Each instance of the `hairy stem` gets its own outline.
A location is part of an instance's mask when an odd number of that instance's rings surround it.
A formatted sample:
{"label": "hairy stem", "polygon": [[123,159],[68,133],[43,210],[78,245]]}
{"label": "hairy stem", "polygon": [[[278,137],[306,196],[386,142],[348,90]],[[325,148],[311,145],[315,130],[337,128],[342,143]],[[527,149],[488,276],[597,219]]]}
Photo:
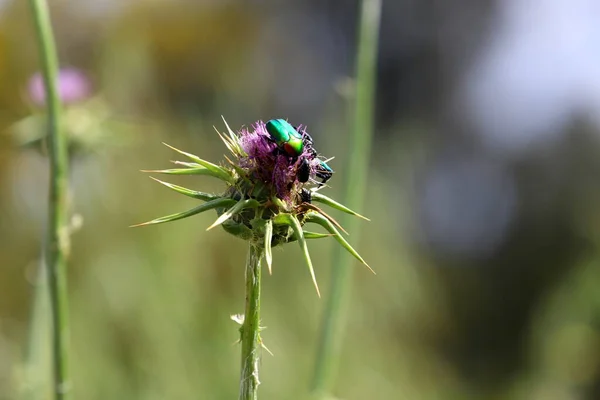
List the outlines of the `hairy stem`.
{"label": "hairy stem", "polygon": [[245,272],[246,282],[245,312],[243,324],[241,328],[242,358],[241,357],[240,400],[254,400],[258,398],[259,374],[258,368],[259,364],[259,351],[261,346],[260,331],[260,309],[261,275],[261,262],[264,252],[264,247],[250,243]]}
{"label": "hairy stem", "polygon": [[[362,0],[356,66],[356,93],[351,124],[353,131],[350,141],[349,155],[346,167],[345,197],[342,202],[352,209],[360,211],[363,205],[369,165],[373,126],[374,96],[378,40],[381,10],[381,0]],[[346,308],[352,280],[351,255],[340,246],[335,246],[333,257],[333,273],[329,293],[321,326],[321,335],[317,353],[312,382],[312,391],[317,394],[327,394],[333,387],[340,360],[344,327],[346,323]],[[346,227],[349,232],[353,232],[353,239],[358,241],[357,219],[345,213],[340,220],[341,224]]]}
{"label": "hairy stem", "polygon": [[47,249],[48,275],[52,314],[53,330],[54,394],[57,400],[68,400],[69,385],[69,335],[66,263],[69,248],[68,221],[68,165],[67,140],[63,132],[61,122],[61,106],[57,86],[58,59],[51,24],[48,6],[45,0],[29,0],[39,46],[39,53],[44,81],[48,116],[50,172],[49,205],[49,219]]}

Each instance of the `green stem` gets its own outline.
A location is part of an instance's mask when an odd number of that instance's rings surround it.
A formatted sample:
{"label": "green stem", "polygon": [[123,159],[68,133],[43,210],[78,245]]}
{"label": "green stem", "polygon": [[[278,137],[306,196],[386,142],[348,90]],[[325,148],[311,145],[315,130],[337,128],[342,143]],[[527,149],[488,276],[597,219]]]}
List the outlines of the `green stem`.
{"label": "green stem", "polygon": [[[28,326],[28,333],[27,344],[25,350],[25,382],[21,398],[26,399],[35,400],[40,398],[40,394],[47,389],[46,373],[49,360],[49,352],[50,342],[47,334],[50,324],[49,316],[50,314],[50,308],[47,299],[49,295],[46,279],[47,273],[47,268],[45,262],[45,258],[41,257],[40,263],[35,272],[32,287],[32,301]],[[45,243],[41,246],[44,252],[46,247]]]}
{"label": "green stem", "polygon": [[254,400],[258,398],[259,374],[258,368],[259,364],[259,351],[261,346],[260,331],[260,303],[261,281],[261,260],[264,254],[264,247],[250,243],[245,272],[246,280],[246,290],[244,323],[241,328],[242,358],[241,357],[240,400]]}
{"label": "green stem", "polygon": [[[356,95],[351,125],[354,129],[350,141],[350,147],[346,168],[345,196],[342,202],[352,209],[360,211],[363,205],[370,159],[374,114],[374,91],[376,79],[376,68],[378,39],[381,10],[381,0],[362,0],[361,8],[357,57]],[[351,255],[340,246],[334,246],[333,263],[333,273],[329,293],[321,326],[321,332],[312,381],[312,391],[320,396],[331,392],[335,379],[335,374],[338,370],[343,339],[343,331],[346,324],[346,309],[352,281]],[[359,240],[357,225],[359,220],[349,215],[343,214],[340,222],[353,236],[353,240]]]}
{"label": "green stem", "polygon": [[67,141],[62,129],[61,118],[61,105],[58,93],[57,83],[58,59],[50,19],[48,6],[45,0],[30,0],[32,15],[34,20],[45,87],[47,109],[49,121],[49,146],[50,168],[49,215],[47,257],[53,328],[54,393],[57,400],[66,400],[70,389],[69,374],[69,333],[66,264],[69,248],[68,205],[68,164]]}

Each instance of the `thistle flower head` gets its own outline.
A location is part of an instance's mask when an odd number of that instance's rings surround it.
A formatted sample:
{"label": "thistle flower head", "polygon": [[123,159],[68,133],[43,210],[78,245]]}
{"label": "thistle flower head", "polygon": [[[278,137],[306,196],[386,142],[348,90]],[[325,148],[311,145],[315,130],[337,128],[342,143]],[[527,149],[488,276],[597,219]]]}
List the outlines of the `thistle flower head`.
{"label": "thistle flower head", "polygon": [[[101,153],[106,147],[127,145],[133,138],[133,133],[136,126],[121,118],[117,117],[109,103],[104,99],[101,93],[95,91],[91,79],[82,71],[75,68],[64,68],[59,71],[56,84],[60,101],[64,106],[62,112],[63,127],[68,140],[68,150],[70,156],[84,156]],[[44,152],[48,134],[46,113],[34,112],[12,124],[7,131],[18,146],[35,148]],[[41,73],[37,72],[27,82],[26,99],[38,109],[46,103],[46,91]]]}
{"label": "thistle flower head", "polygon": [[[279,146],[272,140],[264,122],[259,121],[250,129],[244,128],[239,132],[238,136],[241,147],[245,154],[240,154],[238,158],[240,167],[247,169],[251,180],[271,185],[277,197],[289,203],[302,187],[303,183],[298,181],[298,171],[304,161],[309,164],[309,175],[314,178],[315,174],[314,164],[318,161],[316,153],[312,152],[310,146],[304,146],[301,153],[296,157],[291,157],[285,153],[277,151]],[[297,132],[304,137],[307,131],[298,126]]]}
{"label": "thistle flower head", "polygon": [[[204,160],[192,154],[167,146],[188,158],[191,162],[174,161],[178,168],[162,170],[144,171],[173,175],[208,175],[222,180],[227,186],[223,193],[218,195],[192,190],[155,179],[160,183],[181,194],[204,201],[204,203],[190,210],[156,219],[136,226],[157,224],[176,220],[214,209],[219,217],[207,230],[221,225],[227,232],[265,248],[265,256],[270,273],[272,262],[272,246],[298,241],[318,293],[318,288],[306,240],[333,237],[358,260],[370,269],[364,260],[348,243],[339,231],[345,232],[341,226],[315,203],[320,203],[361,218],[367,219],[319,192],[324,185],[316,179],[328,179],[333,172],[317,152],[304,126],[293,128],[289,125],[291,135],[273,136],[261,120],[248,128],[242,128],[236,135],[225,122],[227,133],[217,132],[233,156],[225,157],[226,162],[219,165]],[[309,224],[321,225],[328,233],[317,233],[303,229]],[[294,153],[286,146],[295,140]]]}
{"label": "thistle flower head", "polygon": [[[70,104],[80,102],[89,98],[92,94],[92,86],[88,77],[80,70],[73,68],[64,68],[59,71],[57,79],[57,87],[61,101],[66,104]],[[29,99],[35,104],[39,106],[44,106],[46,99],[46,95],[42,75],[36,72],[29,80],[27,90]]]}

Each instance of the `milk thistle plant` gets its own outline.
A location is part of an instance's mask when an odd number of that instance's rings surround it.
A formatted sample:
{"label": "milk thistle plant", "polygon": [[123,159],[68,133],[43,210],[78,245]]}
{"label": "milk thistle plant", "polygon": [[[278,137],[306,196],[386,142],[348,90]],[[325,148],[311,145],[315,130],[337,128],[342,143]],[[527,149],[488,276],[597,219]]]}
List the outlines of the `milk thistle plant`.
{"label": "milk thistle plant", "polygon": [[[260,296],[261,262],[264,257],[270,274],[272,270],[272,247],[291,242],[298,242],[318,295],[320,294],[306,240],[333,237],[341,246],[372,271],[365,261],[350,245],[340,233],[345,231],[335,220],[314,203],[325,205],[360,218],[366,218],[321,193],[324,183],[334,173],[314,148],[312,139],[303,126],[294,128],[285,120],[279,119],[266,122],[258,121],[250,128],[243,128],[237,133],[233,132],[225,120],[226,133],[217,132],[231,153],[231,157],[225,156],[225,161],[219,165],[204,160],[194,155],[167,145],[171,149],[186,157],[189,161],[172,161],[178,167],[173,169],[143,171],[171,175],[207,175],[221,180],[227,185],[222,194],[212,194],[193,190],[152,178],[178,193],[200,200],[204,203],[192,209],[152,220],[135,226],[153,225],[182,219],[210,210],[215,210],[218,218],[207,230],[220,226],[227,232],[248,242],[249,246],[245,273],[246,281],[246,302],[244,315],[237,318],[241,325],[242,358],[240,388],[240,399],[257,399],[258,375],[258,351],[262,343],[260,336]],[[324,234],[303,229],[309,224],[321,225],[328,233]]]}

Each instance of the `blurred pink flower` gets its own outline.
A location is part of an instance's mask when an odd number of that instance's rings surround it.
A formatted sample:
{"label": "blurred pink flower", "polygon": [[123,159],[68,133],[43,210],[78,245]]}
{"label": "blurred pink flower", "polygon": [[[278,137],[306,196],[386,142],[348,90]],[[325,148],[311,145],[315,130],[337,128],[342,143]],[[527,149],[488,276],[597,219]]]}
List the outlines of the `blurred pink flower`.
{"label": "blurred pink flower", "polygon": [[[91,82],[83,72],[74,68],[66,68],[60,70],[58,76],[58,88],[59,96],[64,104],[69,104],[79,102],[90,97],[92,92]],[[30,79],[28,85],[28,97],[37,105],[45,105],[45,89],[42,75],[36,72]]]}

